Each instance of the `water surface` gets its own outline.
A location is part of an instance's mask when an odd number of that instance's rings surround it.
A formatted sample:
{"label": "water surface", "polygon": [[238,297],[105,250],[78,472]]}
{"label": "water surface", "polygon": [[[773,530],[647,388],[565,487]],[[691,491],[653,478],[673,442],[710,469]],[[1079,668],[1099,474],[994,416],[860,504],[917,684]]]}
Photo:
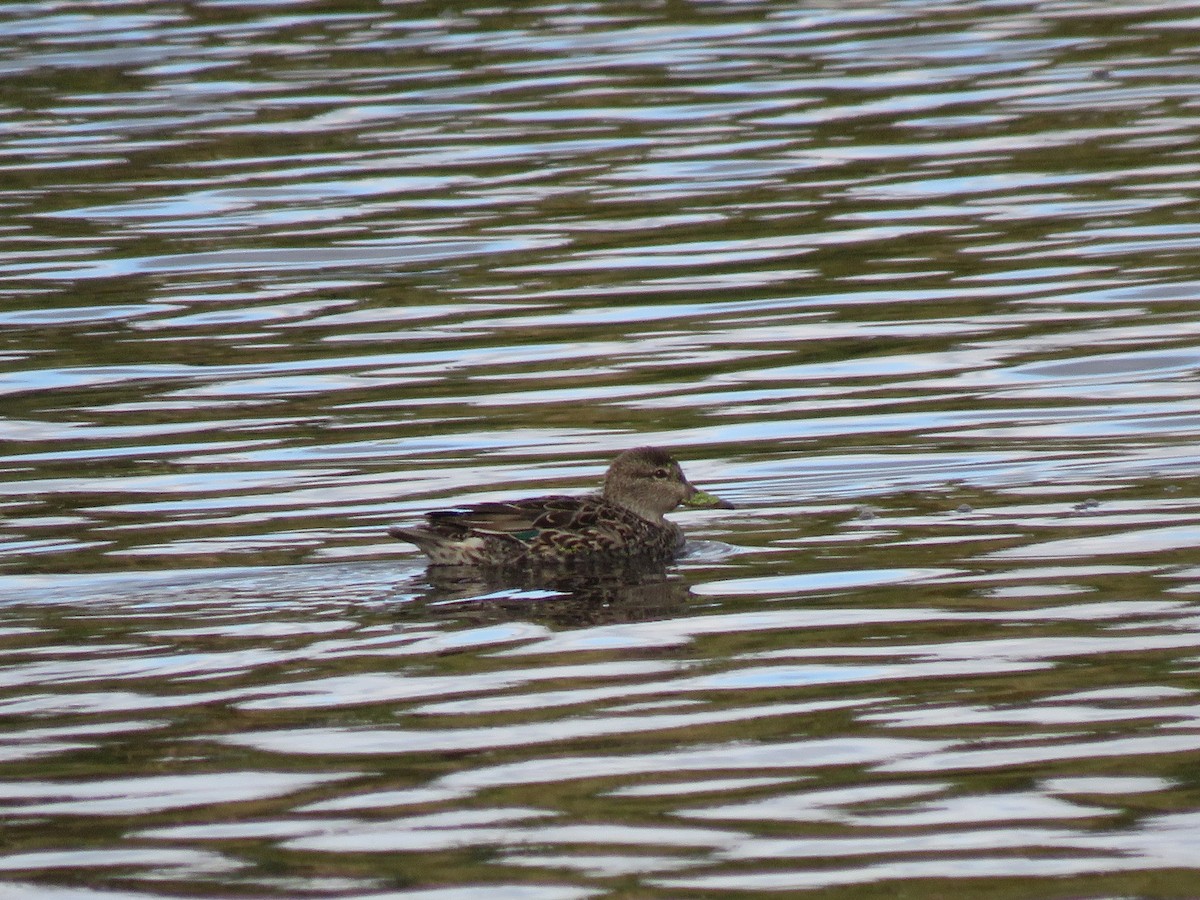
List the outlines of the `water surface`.
{"label": "water surface", "polygon": [[[12,897],[408,897],[425,899],[749,896],[1195,897],[1200,731],[1200,520],[1196,190],[1200,3],[918,1],[887,4],[483,4],[17,3],[3,9],[0,266],[0,747],[0,892]],[[640,443],[673,447],[691,478],[739,508],[676,515],[692,537],[686,556],[666,572],[521,584],[442,578],[383,529],[442,505],[593,487],[613,454]]]}

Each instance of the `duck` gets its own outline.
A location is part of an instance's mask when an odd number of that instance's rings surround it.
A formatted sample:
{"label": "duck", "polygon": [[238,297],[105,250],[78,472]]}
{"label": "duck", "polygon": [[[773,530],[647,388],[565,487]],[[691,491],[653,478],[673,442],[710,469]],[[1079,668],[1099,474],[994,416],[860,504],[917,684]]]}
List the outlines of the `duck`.
{"label": "duck", "polygon": [[535,568],[547,566],[610,565],[626,562],[665,563],[682,551],[686,540],[682,529],[664,515],[678,507],[733,509],[730,503],[691,485],[675,458],[663,448],[645,446],[626,450],[611,460],[600,492],[579,496],[556,495],[461,506],[427,513],[423,523],[410,527],[391,526],[388,531],[392,537],[416,545],[433,566],[466,566],[488,568]]}

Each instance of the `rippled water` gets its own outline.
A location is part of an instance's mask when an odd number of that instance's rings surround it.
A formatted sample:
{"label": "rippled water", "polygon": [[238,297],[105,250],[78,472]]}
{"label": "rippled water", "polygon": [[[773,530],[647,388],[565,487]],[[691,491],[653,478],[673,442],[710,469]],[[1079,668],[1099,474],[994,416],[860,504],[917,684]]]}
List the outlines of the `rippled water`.
{"label": "rippled water", "polygon": [[[0,716],[0,895],[23,898],[292,897],[520,898],[773,896],[1192,897],[1199,895],[1200,478],[1200,223],[1200,2],[1075,2],[312,4],[11,2],[0,9],[0,199]],[[639,443],[673,447],[691,478],[739,508],[676,515],[693,540],[668,572],[522,584],[443,579],[383,529],[440,505],[594,486],[612,454]]]}

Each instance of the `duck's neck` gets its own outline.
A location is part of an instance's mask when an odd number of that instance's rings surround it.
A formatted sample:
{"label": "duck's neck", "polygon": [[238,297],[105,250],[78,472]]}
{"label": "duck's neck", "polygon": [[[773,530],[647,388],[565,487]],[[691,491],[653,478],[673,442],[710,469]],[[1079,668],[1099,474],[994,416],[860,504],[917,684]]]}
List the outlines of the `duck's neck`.
{"label": "duck's neck", "polygon": [[606,488],[602,495],[605,501],[631,511],[641,518],[653,524],[661,526],[667,524],[662,511],[643,502],[639,502],[639,497],[630,496],[619,491],[613,491]]}

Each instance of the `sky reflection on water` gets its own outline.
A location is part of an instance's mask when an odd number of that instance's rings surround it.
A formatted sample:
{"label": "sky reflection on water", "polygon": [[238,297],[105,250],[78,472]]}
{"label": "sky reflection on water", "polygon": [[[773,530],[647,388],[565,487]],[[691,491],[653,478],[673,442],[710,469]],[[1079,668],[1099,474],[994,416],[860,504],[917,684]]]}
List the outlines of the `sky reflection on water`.
{"label": "sky reflection on water", "polygon": [[[875,8],[776,4],[324,7],[15,4],[0,13],[9,123],[0,132],[8,214],[0,275],[0,798],[7,824],[0,893],[15,897],[331,896],[441,900],[814,893],[865,896],[953,891],[989,897],[1195,896],[1198,634],[1197,371],[1195,23],[1200,3],[921,2]],[[519,581],[434,573],[383,528],[442,505],[593,488],[615,452],[660,443],[737,510],[679,513],[691,544],[670,571]]]}

